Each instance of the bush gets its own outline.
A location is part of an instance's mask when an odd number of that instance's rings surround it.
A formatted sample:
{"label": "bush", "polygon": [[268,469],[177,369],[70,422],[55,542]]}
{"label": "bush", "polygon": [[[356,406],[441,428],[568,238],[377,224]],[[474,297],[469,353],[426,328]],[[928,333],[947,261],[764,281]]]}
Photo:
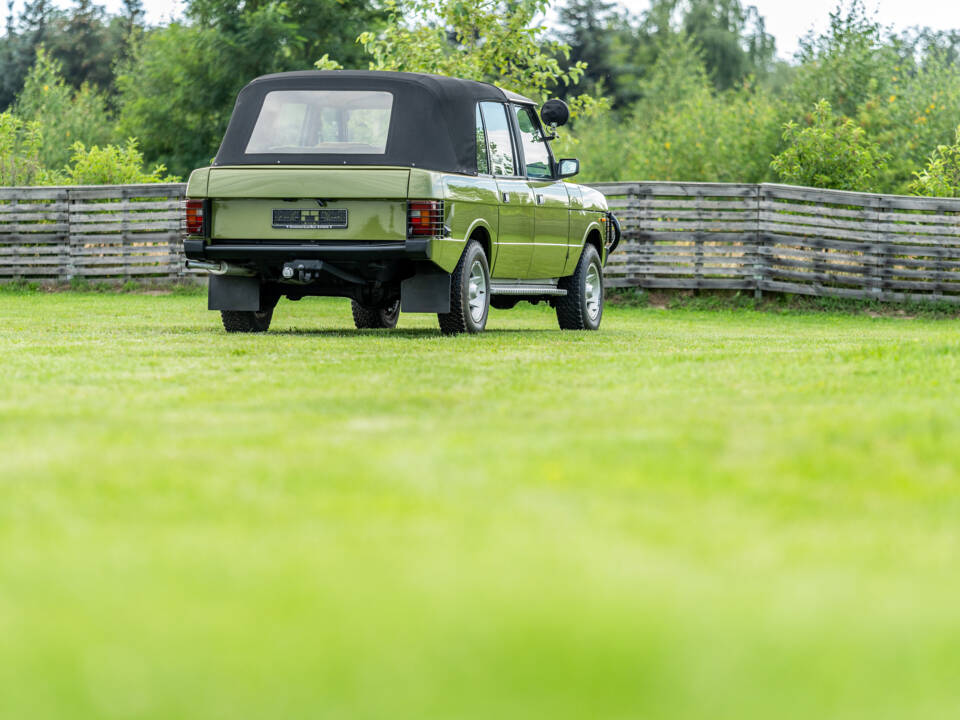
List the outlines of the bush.
{"label": "bush", "polygon": [[911,192],[917,195],[936,197],[960,197],[960,126],[956,131],[956,139],[952,145],[939,145],[931,155],[925,169],[915,174],[915,179],[910,188]]}
{"label": "bush", "polygon": [[5,186],[31,185],[40,183],[47,177],[39,158],[40,147],[42,143],[42,134],[39,123],[21,120],[7,111],[0,115],[0,185]]}
{"label": "bush", "polygon": [[815,106],[810,126],[802,128],[792,120],[784,126],[783,139],[787,144],[787,148],[773,159],[771,166],[783,182],[796,185],[866,192],[877,191],[878,172],[885,167],[886,158],[877,145],[867,138],[864,129],[848,118],[836,118],[829,101],[821,100]]}
{"label": "bush", "polygon": [[144,161],[142,153],[138,149],[136,140],[130,138],[124,147],[110,145],[102,147],[94,146],[88,149],[81,142],[73,143],[71,165],[65,170],[64,184],[88,185],[101,184],[124,184],[170,182],[177,182],[179,178],[165,174],[167,169],[161,164],[156,165],[150,173],[146,172],[143,167]]}

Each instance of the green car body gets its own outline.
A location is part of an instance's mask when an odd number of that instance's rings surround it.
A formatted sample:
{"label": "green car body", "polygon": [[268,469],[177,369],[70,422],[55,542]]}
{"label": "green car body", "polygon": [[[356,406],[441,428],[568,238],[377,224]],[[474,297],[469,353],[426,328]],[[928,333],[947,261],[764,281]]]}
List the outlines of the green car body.
{"label": "green car body", "polygon": [[[466,305],[477,305],[476,294],[484,293],[486,306],[509,307],[521,300],[561,303],[586,251],[600,269],[600,307],[602,311],[602,267],[614,238],[615,219],[608,213],[605,197],[594,189],[565,181],[549,147],[549,138],[530,100],[478,83],[400,73],[314,73],[271,75],[250,84],[267,83],[247,112],[240,101],[215,165],[193,171],[188,183],[188,236],[185,247],[189,265],[211,271],[210,308],[221,311],[228,330],[263,330],[279,297],[295,299],[308,295],[338,295],[352,298],[358,327],[391,327],[399,310],[438,313],[444,328],[444,317],[458,311],[460,289]],[[362,107],[354,134],[365,139],[374,131],[360,123],[391,116],[386,150],[345,140],[344,127],[354,116],[339,115],[339,141],[322,146],[337,150],[342,146],[364,153],[343,157],[305,152],[294,155],[242,154],[225,152],[238,117],[260,113],[257,126],[241,135],[248,151],[261,125],[270,91],[289,101],[279,109],[305,126],[302,97]],[[460,124],[470,115],[476,120],[469,127],[450,130],[452,150],[434,153],[415,120],[412,125],[422,150],[403,145],[398,114],[405,107],[396,97],[420,99],[421,84],[429,91],[437,84],[452,91],[437,98],[436,116],[458,105]],[[385,94],[364,88],[391,88],[398,83],[391,110],[363,109],[366,95]],[[514,120],[511,147],[503,153],[505,132],[485,124],[484,116],[502,124],[501,113]],[[482,330],[487,317],[484,307],[481,322],[460,321],[448,323],[453,332]],[[523,143],[530,154],[548,152],[545,160],[525,174]],[[423,132],[441,139],[447,116]],[[470,249],[472,267],[457,273],[470,246],[479,246],[482,256]],[[289,127],[270,115],[275,136]],[[468,144],[472,136],[475,165],[471,169]],[[577,161],[563,161],[572,173],[578,169]],[[528,129],[523,137],[516,118]]]}

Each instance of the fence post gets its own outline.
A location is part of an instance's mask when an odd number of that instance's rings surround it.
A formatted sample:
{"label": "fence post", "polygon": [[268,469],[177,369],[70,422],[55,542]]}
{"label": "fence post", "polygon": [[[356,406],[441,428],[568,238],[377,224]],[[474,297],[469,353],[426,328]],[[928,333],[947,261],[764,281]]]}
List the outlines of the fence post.
{"label": "fence post", "polygon": [[877,300],[882,300],[884,289],[884,277],[886,269],[886,258],[887,254],[881,229],[881,215],[887,207],[883,197],[876,197],[873,206],[874,225],[873,230],[874,241],[873,246],[873,285],[870,289],[872,297]]}
{"label": "fence post", "polygon": [[68,248],[66,268],[65,267],[64,279],[69,282],[76,276],[77,268],[77,260],[79,256],[79,252],[76,246],[76,235],[74,231],[74,204],[75,200],[72,188],[67,188],[65,197],[67,208],[67,244]]}
{"label": "fence post", "polygon": [[754,295],[756,300],[762,300],[762,282],[764,278],[764,257],[761,251],[762,245],[761,219],[762,193],[762,185],[757,184],[754,189],[755,199],[755,226],[753,235],[754,237],[754,274],[755,288]]}
{"label": "fence post", "polygon": [[[646,231],[646,221],[649,219],[645,200],[651,196],[650,188],[642,183],[638,183],[633,186],[631,193],[632,202],[637,214],[636,219],[636,242],[632,245],[636,264],[640,267],[649,266],[651,254],[649,250],[649,243],[643,238]],[[643,270],[627,274],[634,287],[643,288]]]}
{"label": "fence post", "polygon": [[704,211],[703,202],[703,195],[697,187],[694,197],[693,203],[696,210],[695,234],[694,237],[695,244],[694,265],[695,295],[699,295],[703,279],[704,234],[704,222],[703,215]]}

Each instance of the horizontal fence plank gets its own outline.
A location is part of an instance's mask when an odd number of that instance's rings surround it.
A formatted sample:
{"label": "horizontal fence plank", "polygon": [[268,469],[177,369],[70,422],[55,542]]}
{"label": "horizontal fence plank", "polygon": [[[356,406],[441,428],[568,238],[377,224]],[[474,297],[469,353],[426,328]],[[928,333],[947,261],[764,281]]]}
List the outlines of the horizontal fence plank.
{"label": "horizontal fence plank", "polygon": [[159,211],[180,210],[183,202],[179,199],[170,200],[161,198],[156,200],[132,201],[124,201],[120,200],[100,202],[73,202],[69,206],[71,213],[83,214],[90,213],[123,212],[138,211],[150,212]]}
{"label": "horizontal fence plank", "polygon": [[33,201],[42,200],[67,200],[67,189],[54,187],[16,187],[14,188],[0,188],[0,202],[5,201],[18,201],[29,200]]}

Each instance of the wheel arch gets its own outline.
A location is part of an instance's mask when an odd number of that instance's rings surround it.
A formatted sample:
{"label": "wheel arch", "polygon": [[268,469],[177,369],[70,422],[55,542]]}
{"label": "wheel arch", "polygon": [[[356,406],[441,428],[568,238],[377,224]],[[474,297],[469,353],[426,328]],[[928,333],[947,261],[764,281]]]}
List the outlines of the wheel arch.
{"label": "wheel arch", "polygon": [[487,258],[488,263],[492,268],[494,261],[495,246],[493,242],[493,234],[489,225],[483,218],[478,218],[469,227],[465,235],[465,244],[472,239],[478,241],[483,248]]}
{"label": "wheel arch", "polygon": [[602,264],[604,260],[604,246],[602,229],[598,223],[592,223],[585,236],[583,245],[586,246],[588,244],[593,245],[597,251],[597,252]]}
{"label": "wheel arch", "polygon": [[579,249],[569,257],[567,267],[569,272],[572,272],[571,267],[575,268],[580,259],[584,248],[589,244],[595,247],[601,260],[601,265],[605,262],[604,253],[603,229],[598,221],[591,221],[584,232]]}

